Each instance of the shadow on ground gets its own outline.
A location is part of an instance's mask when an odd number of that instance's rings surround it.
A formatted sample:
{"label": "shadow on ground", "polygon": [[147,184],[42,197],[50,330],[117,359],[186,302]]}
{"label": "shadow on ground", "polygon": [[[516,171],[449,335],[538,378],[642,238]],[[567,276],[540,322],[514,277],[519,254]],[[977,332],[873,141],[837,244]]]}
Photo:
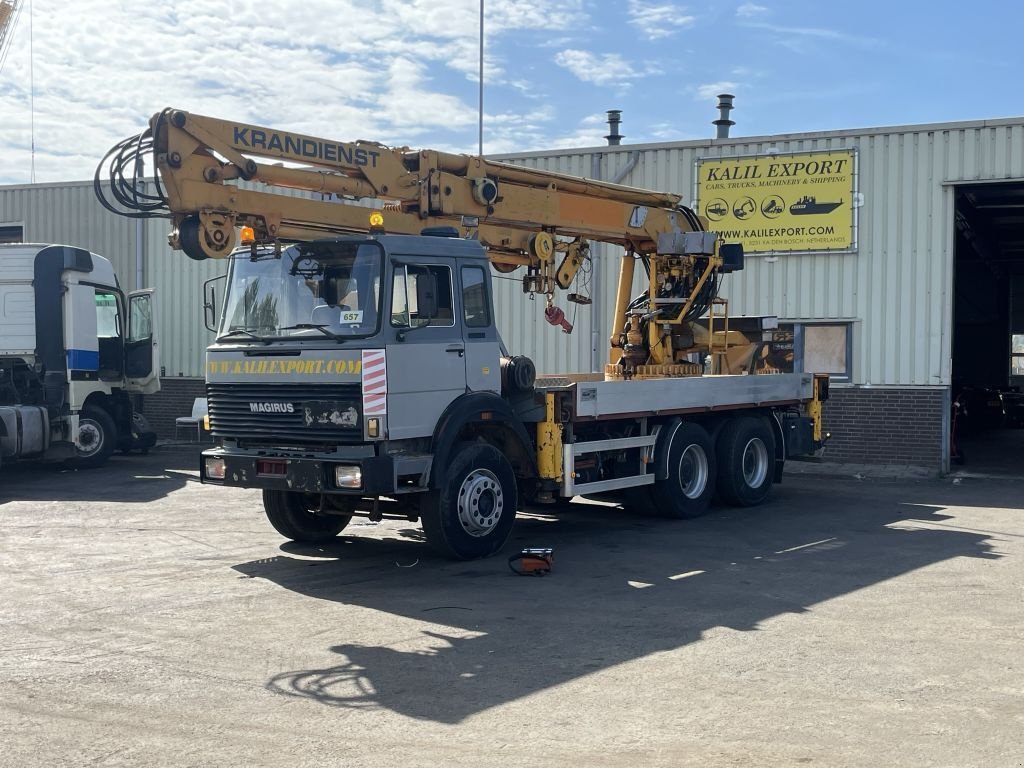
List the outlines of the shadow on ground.
{"label": "shadow on ground", "polygon": [[[268,580],[297,593],[434,623],[419,638],[383,646],[356,645],[344,627],[339,627],[330,650],[338,656],[337,664],[326,668],[281,671],[266,682],[269,690],[338,707],[381,707],[424,720],[455,724],[474,714],[600,670],[696,642],[712,627],[752,632],[774,616],[804,613],[818,603],[957,557],[995,558],[984,533],[942,528],[944,504],[998,505],[998,501],[968,500],[968,489],[934,481],[915,485],[860,484],[809,477],[778,488],[773,501],[753,510],[723,510],[699,520],[680,522],[630,517],[614,507],[577,503],[557,518],[530,514],[519,521],[506,555],[523,546],[554,546],[556,561],[552,576],[522,579],[508,572],[504,556],[470,563],[450,563],[433,557],[413,529],[389,539],[359,539],[357,527],[325,548],[286,545],[282,556],[235,566],[243,574]],[[892,525],[907,520],[925,520],[932,528]]]}
{"label": "shadow on ground", "polygon": [[188,482],[199,482],[195,474],[198,470],[200,446],[192,445],[156,447],[147,454],[114,455],[105,466],[94,469],[72,470],[59,463],[22,462],[4,465],[0,470],[0,504],[16,501],[63,501],[80,502],[87,501],[141,503],[155,501],[182,487]]}

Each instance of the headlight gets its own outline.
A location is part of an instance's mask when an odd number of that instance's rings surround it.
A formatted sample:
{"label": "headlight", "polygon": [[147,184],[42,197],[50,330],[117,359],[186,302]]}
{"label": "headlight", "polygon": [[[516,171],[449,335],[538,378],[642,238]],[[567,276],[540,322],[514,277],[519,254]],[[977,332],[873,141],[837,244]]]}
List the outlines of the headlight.
{"label": "headlight", "polygon": [[223,480],[225,476],[225,462],[223,458],[213,457],[209,457],[205,459],[205,474],[209,479]]}
{"label": "headlight", "polygon": [[335,468],[335,483],[337,487],[345,488],[358,489],[362,487],[362,478],[361,467],[350,465],[337,465]]}

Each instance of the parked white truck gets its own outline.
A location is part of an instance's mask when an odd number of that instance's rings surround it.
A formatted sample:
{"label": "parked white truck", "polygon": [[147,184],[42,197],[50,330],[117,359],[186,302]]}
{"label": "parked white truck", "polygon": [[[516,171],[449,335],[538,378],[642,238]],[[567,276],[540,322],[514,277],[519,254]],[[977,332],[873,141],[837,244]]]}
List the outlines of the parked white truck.
{"label": "parked white truck", "polygon": [[154,325],[152,290],[135,291],[126,296],[120,288],[110,261],[86,250],[64,245],[0,244],[0,463],[24,459],[66,461],[79,468],[103,465],[114,450],[147,450],[157,439],[142,415],[134,411],[131,396],[159,391],[157,341]]}

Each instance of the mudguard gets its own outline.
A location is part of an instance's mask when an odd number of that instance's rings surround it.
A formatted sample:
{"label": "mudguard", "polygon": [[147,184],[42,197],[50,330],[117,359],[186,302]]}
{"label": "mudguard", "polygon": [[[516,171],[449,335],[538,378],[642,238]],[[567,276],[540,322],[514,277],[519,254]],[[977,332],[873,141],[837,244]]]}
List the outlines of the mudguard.
{"label": "mudguard", "polygon": [[454,446],[459,442],[465,426],[474,425],[485,430],[501,429],[510,434],[518,444],[518,448],[528,464],[527,468],[531,476],[535,477],[537,473],[535,452],[525,426],[507,402],[498,395],[488,392],[474,392],[463,395],[451,403],[440,418],[433,439],[433,459],[431,471],[431,485],[435,486],[440,473],[449,464]]}

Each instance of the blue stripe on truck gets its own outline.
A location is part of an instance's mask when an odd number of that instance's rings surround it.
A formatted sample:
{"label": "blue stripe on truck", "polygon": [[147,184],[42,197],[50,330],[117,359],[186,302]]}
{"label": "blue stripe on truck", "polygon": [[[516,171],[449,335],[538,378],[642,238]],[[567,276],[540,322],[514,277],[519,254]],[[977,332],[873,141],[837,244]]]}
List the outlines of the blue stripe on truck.
{"label": "blue stripe on truck", "polygon": [[85,350],[67,349],[68,370],[75,370],[97,371],[99,367],[99,351],[93,351]]}

